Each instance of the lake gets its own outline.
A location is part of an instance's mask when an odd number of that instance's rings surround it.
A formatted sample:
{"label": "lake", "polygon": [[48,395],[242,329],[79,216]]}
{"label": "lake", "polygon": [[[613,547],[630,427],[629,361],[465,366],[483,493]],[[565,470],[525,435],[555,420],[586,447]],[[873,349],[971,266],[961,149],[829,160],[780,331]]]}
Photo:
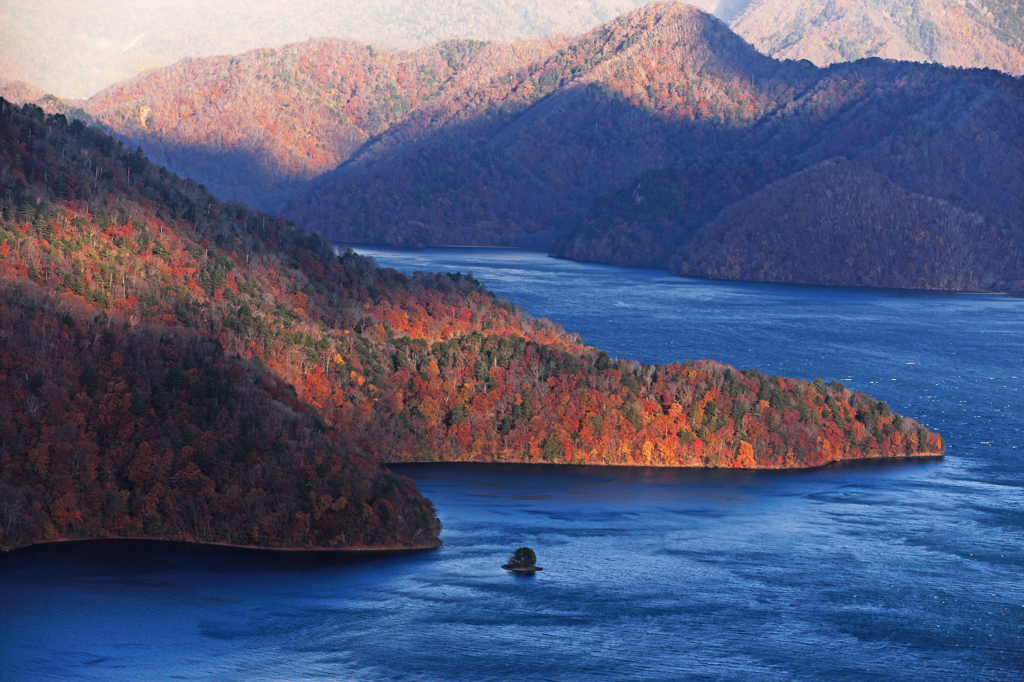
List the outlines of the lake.
{"label": "lake", "polygon": [[[788,376],[834,380],[870,394],[945,436],[949,450],[942,460],[851,465],[801,472],[734,472],[550,466],[404,465],[395,470],[411,477],[439,508],[445,545],[436,551],[388,556],[281,553],[141,542],[70,543],[35,547],[0,557],[0,680],[251,680],[619,680],[1019,680],[1024,672],[1024,345],[1024,301],[1002,297],[711,282],[667,276],[661,272],[558,261],[533,252],[478,249],[403,250],[359,247],[381,265],[404,270],[470,271],[487,286],[537,316],[546,316],[613,355],[654,363],[707,357]],[[535,548],[544,571],[528,578],[499,569],[509,553],[521,544]]]}

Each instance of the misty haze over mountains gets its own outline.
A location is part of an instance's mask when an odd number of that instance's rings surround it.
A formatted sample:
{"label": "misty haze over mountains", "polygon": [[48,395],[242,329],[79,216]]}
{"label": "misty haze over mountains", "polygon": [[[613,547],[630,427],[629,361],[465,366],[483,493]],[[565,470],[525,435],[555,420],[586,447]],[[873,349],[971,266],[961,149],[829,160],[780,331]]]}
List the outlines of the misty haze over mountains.
{"label": "misty haze over mountains", "polygon": [[1024,7],[1019,0],[826,0],[822,2],[805,2],[801,0],[756,0],[730,23],[731,27],[762,52],[781,59],[806,59],[820,66],[869,57],[938,63],[949,66],[993,68],[1016,75],[1024,74]]}
{"label": "misty haze over mountains", "polygon": [[[10,0],[0,12],[0,80],[24,80],[61,97],[88,97],[110,84],[150,68],[167,65],[187,56],[223,55],[322,37],[346,38],[385,47],[415,48],[448,39],[516,40],[560,33],[579,33],[646,3],[642,0],[581,0],[570,2],[479,0],[426,0],[415,2],[408,0],[227,0],[215,3],[204,0],[158,0],[143,3],[115,0],[69,3],[58,0]],[[722,18],[730,18],[750,0],[699,0],[695,4],[708,11],[720,9]]]}
{"label": "misty haze over mountains", "polygon": [[[560,33],[579,34],[643,4],[642,0],[578,0],[574,2],[545,2],[541,0],[422,0],[364,0],[324,2],[317,0],[227,0],[215,4],[204,0],[158,0],[142,3],[119,0],[68,3],[55,0],[11,0],[0,7],[0,82],[22,80],[62,97],[88,97],[112,83],[188,56],[224,55],[322,37],[348,38],[382,47],[416,48],[448,39],[512,40],[536,38]],[[716,15],[762,52],[781,58],[808,59],[819,66],[871,56],[918,61],[932,61],[955,66],[987,66],[1015,74],[1024,72],[1022,9],[1020,0],[830,0],[808,4],[800,0],[695,0],[689,4]]]}

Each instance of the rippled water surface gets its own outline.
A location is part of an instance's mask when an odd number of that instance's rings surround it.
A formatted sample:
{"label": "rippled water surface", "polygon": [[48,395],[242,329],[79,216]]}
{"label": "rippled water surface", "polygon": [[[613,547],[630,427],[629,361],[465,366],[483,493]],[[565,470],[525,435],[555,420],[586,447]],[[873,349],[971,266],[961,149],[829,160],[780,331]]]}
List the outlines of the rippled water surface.
{"label": "rippled water surface", "polygon": [[[834,379],[873,395],[943,434],[950,448],[944,460],[839,467],[803,472],[704,472],[598,468],[431,465],[399,466],[436,503],[445,526],[440,550],[409,555],[365,557],[197,548],[162,543],[110,542],[41,546],[0,557],[0,680],[82,679],[325,680],[684,679],[733,680],[1020,680],[1024,674],[1024,398],[1024,301],[1006,298],[702,282],[650,271],[561,262],[531,252],[466,249],[412,251],[359,249],[400,270],[471,270],[480,281],[537,316],[547,316],[613,355],[655,362],[708,357],[789,376]],[[545,570],[530,579],[509,575],[498,567],[511,548],[533,546]]]}

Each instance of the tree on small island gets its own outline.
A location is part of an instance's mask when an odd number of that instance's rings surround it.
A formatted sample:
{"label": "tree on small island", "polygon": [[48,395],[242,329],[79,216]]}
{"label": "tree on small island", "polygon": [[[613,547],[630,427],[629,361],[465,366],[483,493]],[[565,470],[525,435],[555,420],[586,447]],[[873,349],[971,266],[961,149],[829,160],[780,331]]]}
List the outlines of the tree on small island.
{"label": "tree on small island", "polygon": [[505,568],[534,568],[536,563],[536,554],[530,547],[519,547],[509,558]]}

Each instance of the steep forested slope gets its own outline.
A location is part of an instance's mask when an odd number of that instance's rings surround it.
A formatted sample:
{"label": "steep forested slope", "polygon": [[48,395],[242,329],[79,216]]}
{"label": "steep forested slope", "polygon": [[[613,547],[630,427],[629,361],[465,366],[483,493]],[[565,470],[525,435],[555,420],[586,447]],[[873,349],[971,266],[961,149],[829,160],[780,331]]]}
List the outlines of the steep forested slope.
{"label": "steep forested slope", "polygon": [[319,238],[238,204],[222,204],[193,182],[181,180],[112,140],[31,106],[20,110],[0,101],[0,269],[5,293],[0,341],[0,519],[7,547],[46,538],[139,535],[282,546],[413,546],[429,544],[436,533],[436,519],[411,482],[389,475],[380,461],[489,461],[802,468],[850,458],[903,456],[941,452],[942,439],[870,398],[833,383],[781,379],[705,361],[659,366],[614,360],[544,320],[533,320],[462,274],[402,276],[348,252],[339,257]]}
{"label": "steep forested slope", "polygon": [[69,296],[44,295],[37,287],[4,278],[0,311],[0,367],[3,371],[0,400],[3,478],[0,482],[0,548],[42,540],[127,536],[228,543],[269,547],[392,548],[433,546],[439,529],[431,509],[408,479],[399,479],[334,434],[327,434],[313,411],[294,399],[292,389],[254,364],[227,355],[215,340],[101,312]]}
{"label": "steep forested slope", "polygon": [[87,101],[86,110],[133,146],[141,145],[156,162],[198,179],[216,193],[261,208],[274,208],[291,189],[345,162],[366,143],[427,100],[544,55],[565,42],[557,38],[507,45],[452,40],[413,52],[387,51],[349,41],[330,39],[314,40],[277,49],[261,49],[235,57],[192,59],[112,86]]}
{"label": "steep forested slope", "polygon": [[[41,540],[115,536],[142,536],[277,547],[419,547],[436,545],[437,518],[409,480],[395,478],[375,457],[362,452],[342,431],[326,428],[314,409],[274,372],[272,362],[226,351],[216,332],[240,324],[224,310],[243,290],[273,302],[275,289],[249,279],[280,272],[280,254],[291,261],[307,247],[304,237],[277,224],[251,235],[235,211],[146,162],[142,156],[59,116],[46,119],[38,108],[15,109],[0,99],[0,301],[0,546],[9,547]],[[211,252],[202,234],[245,250],[234,260]]]}

